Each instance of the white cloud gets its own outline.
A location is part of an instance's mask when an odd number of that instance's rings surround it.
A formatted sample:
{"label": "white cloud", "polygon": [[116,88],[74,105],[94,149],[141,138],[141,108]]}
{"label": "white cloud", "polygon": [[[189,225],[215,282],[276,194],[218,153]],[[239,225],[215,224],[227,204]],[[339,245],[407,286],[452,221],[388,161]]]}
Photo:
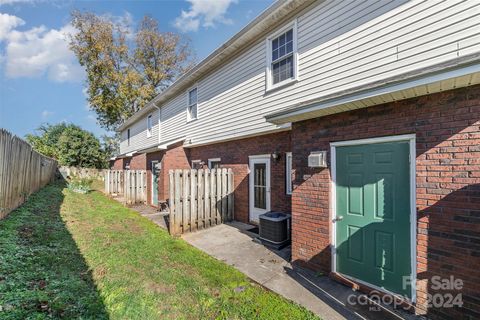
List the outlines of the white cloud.
{"label": "white cloud", "polygon": [[214,27],[217,23],[226,24],[233,24],[232,20],[225,17],[225,15],[230,5],[237,2],[237,0],[187,0],[191,5],[190,9],[187,11],[182,10],[181,15],[175,19],[174,24],[175,27],[183,32],[198,31],[199,27],[201,26],[205,28]]}
{"label": "white cloud", "polygon": [[0,6],[3,5],[10,5],[20,3],[31,3],[35,1],[33,0],[0,0]]}
{"label": "white cloud", "polygon": [[54,114],[55,113],[47,110],[43,110],[45,111],[42,111],[41,116],[43,120],[47,120],[48,118]]}
{"label": "white cloud", "polygon": [[44,26],[32,28],[26,31],[11,30],[5,37],[6,42],[6,46],[4,59],[6,75],[11,78],[28,77],[38,77],[46,75],[51,80],[57,82],[74,82],[82,80],[84,76],[83,68],[79,65],[74,54],[68,47],[68,34],[72,33],[76,30],[68,24],[59,29],[48,29]]}
{"label": "white cloud", "polygon": [[0,41],[1,41],[6,38],[11,31],[15,28],[17,27],[25,24],[25,21],[18,17],[4,13],[0,13]]}

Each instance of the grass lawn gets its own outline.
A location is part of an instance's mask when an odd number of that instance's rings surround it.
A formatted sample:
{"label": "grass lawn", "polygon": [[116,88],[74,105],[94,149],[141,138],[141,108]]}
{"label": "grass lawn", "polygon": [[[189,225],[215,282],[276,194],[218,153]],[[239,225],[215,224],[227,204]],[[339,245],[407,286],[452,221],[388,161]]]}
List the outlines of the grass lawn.
{"label": "grass lawn", "polygon": [[57,183],[46,187],[34,195],[21,207],[0,222],[0,319],[48,319],[52,318],[81,319],[239,319],[314,319],[314,315],[303,308],[251,282],[234,268],[212,258],[178,238],[174,238],[151,222],[96,191],[88,194],[76,194],[65,188],[63,184]]}

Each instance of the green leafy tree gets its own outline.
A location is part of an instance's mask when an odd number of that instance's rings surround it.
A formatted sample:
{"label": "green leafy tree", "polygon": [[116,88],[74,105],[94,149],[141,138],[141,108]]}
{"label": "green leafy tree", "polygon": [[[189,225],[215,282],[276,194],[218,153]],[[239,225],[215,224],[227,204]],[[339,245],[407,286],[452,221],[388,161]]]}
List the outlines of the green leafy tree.
{"label": "green leafy tree", "polygon": [[118,155],[120,154],[120,133],[117,132],[114,136],[110,136],[106,135],[101,136],[101,141],[102,147],[108,159]]}
{"label": "green leafy tree", "polygon": [[67,127],[67,124],[63,123],[58,123],[60,124],[54,125],[44,124],[37,128],[38,135],[27,134],[26,139],[32,146],[36,151],[49,157],[57,159],[57,143],[60,136]]}
{"label": "green leafy tree", "polygon": [[46,124],[41,126],[38,130],[39,134],[35,135],[30,134],[26,136],[27,141],[31,144],[34,149],[39,152],[50,157],[57,159],[60,165],[93,168],[107,168],[107,152],[102,146],[99,140],[92,133],[88,132],[73,124],[60,123],[55,125]]}
{"label": "green leafy tree", "polygon": [[87,98],[91,108],[96,112],[98,121],[101,126],[108,130],[114,129],[136,111],[143,107],[152,99],[174,81],[174,79],[191,67],[193,61],[189,41],[177,34],[160,32],[157,21],[146,15],[140,23],[136,32],[131,32],[129,27],[125,21],[113,21],[107,17],[88,12],[74,11],[72,15],[72,24],[77,31],[70,38],[70,47],[87,73]]}

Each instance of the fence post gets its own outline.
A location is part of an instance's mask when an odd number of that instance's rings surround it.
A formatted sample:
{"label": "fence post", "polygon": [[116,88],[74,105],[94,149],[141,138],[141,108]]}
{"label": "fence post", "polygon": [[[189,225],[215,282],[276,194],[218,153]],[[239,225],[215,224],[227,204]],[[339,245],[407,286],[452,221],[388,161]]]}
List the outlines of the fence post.
{"label": "fence post", "polygon": [[234,175],[232,169],[228,169],[228,192],[227,190],[228,196],[228,217],[229,221],[233,221],[234,203],[234,180],[233,182]]}
{"label": "fence post", "polygon": [[216,224],[219,224],[224,221],[222,221],[222,215],[221,211],[222,207],[222,180],[221,175],[222,169],[217,169],[216,172]]}
{"label": "fence post", "polygon": [[182,232],[190,231],[190,215],[189,194],[190,185],[189,180],[189,170],[184,169],[182,174],[183,186],[182,184],[183,192],[183,201],[182,206],[183,204],[182,225]]}
{"label": "fence post", "polygon": [[175,214],[176,210],[175,203],[175,191],[174,174],[173,170],[169,170],[169,200],[168,198],[169,206],[169,220],[168,227],[170,234],[174,235],[175,233],[174,227],[175,225]]}
{"label": "fence post", "polygon": [[181,199],[183,193],[182,176],[182,171],[180,170],[175,170],[175,210],[176,208],[175,215],[175,228],[174,226],[175,233],[180,233],[182,230],[183,212],[183,203]]}
{"label": "fence post", "polygon": [[228,221],[227,208],[227,170],[228,169],[224,168],[221,171],[222,180],[221,199],[222,208],[221,209],[222,217],[222,222]]}
{"label": "fence post", "polygon": [[210,226],[210,177],[211,173],[209,169],[205,169],[204,174],[204,201],[205,205],[204,214],[204,227],[206,228]]}
{"label": "fence post", "polygon": [[199,169],[197,173],[197,179],[198,183],[197,184],[198,188],[197,197],[198,201],[197,210],[198,214],[197,215],[197,228],[200,229],[204,228],[204,221],[205,223],[204,214],[205,201],[204,194],[204,171],[203,169]]}
{"label": "fence post", "polygon": [[190,169],[190,231],[195,231],[197,228],[198,213],[197,208],[197,183],[196,170],[192,169],[191,171]]}

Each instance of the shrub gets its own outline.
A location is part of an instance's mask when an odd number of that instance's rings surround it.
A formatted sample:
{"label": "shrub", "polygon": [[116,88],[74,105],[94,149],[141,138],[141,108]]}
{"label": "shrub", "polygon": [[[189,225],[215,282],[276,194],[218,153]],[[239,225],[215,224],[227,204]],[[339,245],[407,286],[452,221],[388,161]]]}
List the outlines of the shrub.
{"label": "shrub", "polygon": [[84,178],[73,178],[68,184],[68,188],[73,191],[79,193],[87,193],[91,190],[91,186],[93,182],[93,180],[92,179]]}

